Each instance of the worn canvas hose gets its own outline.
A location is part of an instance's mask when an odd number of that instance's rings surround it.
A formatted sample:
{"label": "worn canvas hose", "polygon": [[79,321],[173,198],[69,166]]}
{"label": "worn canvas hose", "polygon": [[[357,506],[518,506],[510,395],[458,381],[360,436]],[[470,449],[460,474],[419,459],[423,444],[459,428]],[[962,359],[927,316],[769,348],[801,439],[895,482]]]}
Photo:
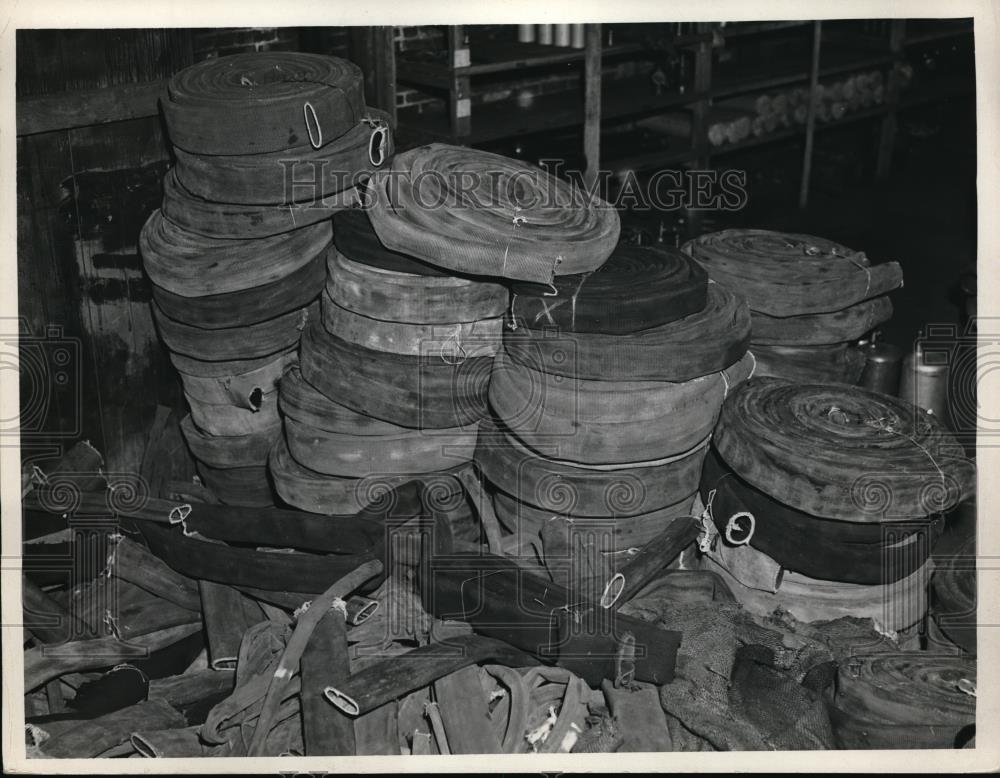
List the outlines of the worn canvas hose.
{"label": "worn canvas hose", "polygon": [[176,175],[184,187],[193,194],[209,201],[247,204],[272,205],[314,200],[358,185],[368,179],[371,171],[380,167],[391,157],[394,150],[388,115],[376,109],[367,108],[364,117],[346,133],[316,150],[306,141],[297,147],[264,154],[225,156],[192,154],[175,147]]}
{"label": "worn canvas hose", "polygon": [[750,314],[743,300],[714,283],[708,286],[707,305],[699,312],[654,328],[627,335],[610,335],[594,333],[572,333],[529,326],[522,320],[504,329],[504,346],[511,360],[549,374],[596,381],[686,381],[719,371],[739,360],[746,353],[750,337]]}
{"label": "worn canvas hose", "polygon": [[300,370],[296,367],[290,370],[282,380],[279,395],[279,408],[285,416],[317,429],[356,437],[367,436],[379,437],[396,435],[406,428],[359,413],[328,398],[304,379]]}
{"label": "worn canvas hose", "polygon": [[718,540],[714,549],[703,555],[698,562],[699,569],[720,573],[738,601],[749,613],[768,618],[778,607],[802,622],[827,621],[846,616],[873,619],[881,630],[901,631],[914,625],[925,617],[927,608],[927,587],[934,565],[930,558],[911,575],[885,585],[864,585],[816,579],[783,570],[775,560],[748,546],[730,547]]}
{"label": "worn canvas hose", "polygon": [[[280,425],[280,417],[278,411],[278,391],[271,391],[266,393],[254,394],[248,398],[253,404],[252,408],[242,407],[232,404],[208,403],[191,396],[185,392],[185,398],[190,409],[190,416],[196,427],[212,436],[236,436],[247,435]],[[187,380],[182,374],[182,383]]]}
{"label": "worn canvas hose", "polygon": [[402,426],[417,428],[444,428],[465,426],[487,416],[486,395],[493,360],[488,357],[472,357],[458,362],[442,357],[415,357],[376,351],[349,343],[328,333],[319,320],[313,320],[303,332],[300,355],[301,376],[328,397],[358,412]]}
{"label": "worn canvas hose", "polygon": [[852,656],[841,663],[838,669],[833,719],[841,745],[846,748],[954,748],[961,745],[955,742],[960,729],[976,723],[976,664],[974,659],[938,656],[912,652],[904,654],[876,654]]}
{"label": "worn canvas hose", "polygon": [[252,205],[215,202],[198,197],[186,190],[177,179],[175,170],[171,169],[165,176],[163,182],[164,195],[161,207],[163,217],[174,225],[199,236],[216,239],[248,240],[283,235],[308,226],[329,222],[332,215],[341,210],[356,207],[360,201],[358,190],[353,188],[311,201],[304,201],[283,205]]}
{"label": "worn canvas hose", "polygon": [[540,456],[521,444],[515,436],[486,419],[481,424],[474,460],[485,477],[501,490],[536,508],[579,516],[632,516],[650,512],[678,502],[696,491],[702,465],[708,446],[708,442],[667,461],[636,463],[608,469],[569,464]]}
{"label": "worn canvas hose", "polygon": [[324,292],[321,301],[322,316],[325,329],[345,341],[372,350],[416,357],[435,357],[455,361],[472,357],[493,357],[500,345],[503,319],[498,317],[476,321],[447,324],[419,324],[380,320],[356,313],[334,303],[328,292]]}
{"label": "worn canvas hose", "polygon": [[891,318],[893,309],[888,296],[883,295],[855,304],[837,312],[783,317],[774,317],[751,310],[752,330],[753,344],[804,346],[842,343],[856,340]]}
{"label": "worn canvas hose", "polygon": [[635,333],[657,327],[701,311],[707,303],[707,274],[699,265],[677,249],[656,246],[644,247],[619,244],[609,259],[595,271],[576,275],[559,276],[554,280],[555,294],[546,288],[523,284],[513,284],[514,301],[513,314],[522,318],[532,327],[555,327],[564,331],[618,335]]}
{"label": "worn canvas hose", "polygon": [[304,325],[311,318],[318,320],[320,312],[318,302],[310,305],[252,325],[211,330],[189,325],[170,318],[154,302],[152,308],[157,327],[166,346],[172,351],[205,361],[229,361],[262,357],[286,350],[297,343]]}
{"label": "worn canvas hose", "polygon": [[146,271],[155,285],[180,297],[196,297],[233,293],[277,283],[313,262],[318,257],[323,257],[332,240],[332,231],[328,221],[304,227],[286,235],[245,240],[207,238],[189,231],[165,218],[163,212],[156,210],[146,221],[140,234],[139,245]]}
{"label": "worn canvas hose", "polygon": [[362,71],[348,60],[314,54],[293,52],[258,52],[208,59],[181,70],[170,79],[165,97],[161,102],[171,143],[192,153],[225,155],[256,154],[294,148],[308,143],[314,148],[319,148],[345,134],[363,117],[365,109]]}
{"label": "worn canvas hose", "polygon": [[319,474],[301,465],[292,458],[284,437],[279,437],[269,455],[268,468],[273,481],[275,490],[284,502],[298,509],[312,513],[333,516],[352,514],[364,507],[367,503],[366,497],[377,486],[399,486],[409,480],[410,476],[381,476],[371,479],[346,478]]}
{"label": "worn canvas hose", "polygon": [[369,217],[382,243],[390,249],[410,254],[427,262],[459,272],[515,279],[550,284],[555,276],[594,271],[609,257],[619,239],[620,225],[617,211],[597,197],[592,199],[569,184],[532,165],[482,151],[443,144],[430,144],[395,156],[390,168],[376,173],[368,184]]}
{"label": "worn canvas hose", "polygon": [[339,253],[355,262],[393,272],[440,278],[454,278],[452,272],[422,261],[406,253],[390,250],[380,241],[369,219],[367,209],[359,207],[341,210],[334,214],[333,221],[336,247]]}
{"label": "worn canvas hose", "polygon": [[733,229],[704,235],[686,243],[682,248],[704,267],[711,278],[744,296],[752,310],[778,317],[838,311],[874,296],[881,295],[902,285],[902,272],[898,263],[890,262],[873,266],[864,254],[825,239],[806,235],[758,230],[737,230]]}
{"label": "worn canvas hose", "polygon": [[275,440],[281,433],[280,424],[256,433],[240,436],[218,437],[204,433],[196,428],[190,416],[185,416],[181,423],[181,430],[196,459],[215,468],[242,467],[266,463],[268,454]]}
{"label": "worn canvas hose", "polygon": [[489,388],[490,403],[500,420],[524,445],[543,456],[584,465],[627,464],[681,455],[701,446],[714,427],[724,398],[752,374],[754,358],[748,353],[722,371],[681,383],[650,381],[619,382],[579,380],[546,374],[515,363],[501,351],[496,358]]}
{"label": "worn canvas hose", "polygon": [[977,652],[977,592],[976,569],[976,534],[971,535],[955,549],[954,553],[939,559],[931,582],[932,596],[932,615],[939,629],[966,652],[974,656]]}
{"label": "worn canvas hose", "polygon": [[715,433],[715,448],[732,470],[758,489],[789,506],[819,517],[848,521],[869,522],[914,518],[947,511],[974,491],[975,468],[955,439],[931,414],[895,398],[856,387],[815,384],[798,385],[772,378],[756,378],[729,396],[723,406]]}
{"label": "worn canvas hose", "polygon": [[705,459],[700,491],[723,542],[729,545],[749,545],[771,557],[784,568],[814,578],[869,585],[896,581],[911,574],[925,562],[944,525],[943,516],[937,515],[925,519],[905,520],[901,517],[892,522],[883,524],[860,523],[819,518],[789,507],[763,493],[736,475],[713,451]]}
{"label": "worn canvas hose", "polygon": [[253,360],[243,360],[231,362],[213,362],[198,360],[180,354],[170,353],[170,360],[181,376],[186,394],[204,403],[228,404],[249,410],[259,410],[260,404],[257,398],[276,390],[282,377],[299,360],[296,351],[291,349],[284,352]]}
{"label": "worn canvas hose", "polygon": [[260,508],[274,506],[274,499],[268,479],[268,471],[266,465],[216,467],[198,460],[197,465],[198,472],[207,487],[225,505]]}
{"label": "worn canvas hose", "polygon": [[865,362],[864,352],[853,343],[845,343],[804,346],[777,345],[759,344],[752,342],[750,347],[758,361],[758,374],[800,382],[813,382],[855,384],[859,381]]}
{"label": "worn canvas hose", "polygon": [[416,324],[438,324],[451,325],[457,322],[472,322],[504,316],[508,306],[508,292],[503,285],[453,276],[434,276],[389,270],[349,259],[338,251],[329,254],[326,291],[337,305],[361,315],[375,319]]}
{"label": "worn canvas hose", "polygon": [[290,453],[302,465],[322,474],[356,478],[362,478],[374,475],[434,472],[456,466],[470,459],[475,443],[478,427],[474,424],[469,427],[449,430],[435,430],[431,435],[419,430],[401,428],[392,436],[358,436],[314,428],[287,416],[285,422],[285,435]]}
{"label": "worn canvas hose", "polygon": [[316,291],[322,284],[325,278],[325,262],[322,255],[317,255],[312,261],[281,280],[262,286],[235,292],[197,297],[185,297],[167,292],[153,285],[153,298],[160,309],[170,318],[198,327],[208,329],[230,328],[256,324],[282,314],[305,307],[316,298]]}

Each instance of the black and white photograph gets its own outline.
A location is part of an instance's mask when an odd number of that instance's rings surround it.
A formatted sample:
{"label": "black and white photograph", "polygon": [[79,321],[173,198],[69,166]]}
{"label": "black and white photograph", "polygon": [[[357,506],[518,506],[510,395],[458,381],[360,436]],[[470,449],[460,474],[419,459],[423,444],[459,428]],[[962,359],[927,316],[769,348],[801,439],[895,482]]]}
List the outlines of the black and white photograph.
{"label": "black and white photograph", "polygon": [[3,568],[3,759],[9,773],[208,773],[718,771],[1000,771],[996,669],[1000,544],[990,520],[998,408],[1000,143],[996,6],[983,2],[529,4],[247,3],[62,4],[8,7],[0,40],[3,279],[0,372]]}

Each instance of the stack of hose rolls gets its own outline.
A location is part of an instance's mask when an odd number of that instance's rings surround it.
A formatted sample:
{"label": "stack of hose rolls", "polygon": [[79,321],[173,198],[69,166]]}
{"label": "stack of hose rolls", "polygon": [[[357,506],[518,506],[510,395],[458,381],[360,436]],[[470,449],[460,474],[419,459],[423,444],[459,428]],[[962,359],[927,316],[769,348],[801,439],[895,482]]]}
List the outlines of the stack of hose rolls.
{"label": "stack of hose rolls", "polygon": [[675,249],[620,246],[598,271],[556,278],[552,291],[522,283],[513,287],[512,316],[504,331],[504,349],[496,356],[489,397],[495,419],[481,434],[475,462],[494,490],[494,506],[500,523],[520,536],[520,544],[535,547],[553,578],[570,575],[575,589],[598,586],[636,549],[663,531],[673,518],[690,514],[709,438],[725,395],[752,374],[753,358],[747,351],[751,320],[745,304],[718,284],[711,283],[697,264]]}
{"label": "stack of hose rolls", "polygon": [[277,399],[279,379],[297,359],[296,349],[306,321],[320,317],[318,300],[332,246],[331,213],[358,200],[357,188],[392,154],[392,139],[386,115],[365,107],[361,72],[354,64],[331,57],[283,52],[238,55],[207,60],[179,72],[170,81],[161,103],[176,162],[164,181],[164,202],[143,227],[139,245],[153,288],[153,313],[161,336],[180,375],[191,413],[183,428],[204,480],[223,502],[257,507],[274,503],[267,477],[267,454],[281,430]]}
{"label": "stack of hose rolls", "polygon": [[686,243],[682,248],[705,268],[710,277],[746,298],[752,313],[753,335],[750,347],[758,361],[758,375],[801,381],[858,383],[865,357],[853,344],[892,316],[892,306],[887,294],[902,285],[902,272],[896,261],[873,265],[865,254],[825,239],[806,235],[768,231],[731,229],[703,235]]}
{"label": "stack of hose rolls", "polygon": [[799,384],[781,379],[754,378],[725,401],[701,478],[701,496],[718,533],[700,561],[703,568],[722,573],[745,608],[764,616],[780,606],[801,621],[827,620],[843,616],[872,617],[888,630],[902,631],[921,621],[927,610],[926,587],[934,566],[929,555],[942,530],[942,515],[973,493],[976,471],[953,436],[931,415],[893,397],[841,384]]}
{"label": "stack of hose rolls", "polygon": [[977,628],[976,533],[969,533],[946,554],[936,553],[937,564],[931,582],[931,617],[928,621],[928,649],[942,651],[949,649],[973,656],[977,655]]}
{"label": "stack of hose rolls", "polygon": [[271,453],[270,467],[277,491],[286,502],[309,511],[334,514],[356,511],[369,499],[375,484],[391,487],[405,476],[438,473],[460,466],[472,458],[480,419],[486,415],[486,390],[493,356],[500,342],[501,318],[507,307],[507,288],[487,279],[448,274],[411,257],[386,249],[378,240],[364,210],[338,212],[334,219],[336,249],[329,254],[321,317],[308,325],[301,342],[300,369],[291,370],[282,381],[279,397],[286,433]]}

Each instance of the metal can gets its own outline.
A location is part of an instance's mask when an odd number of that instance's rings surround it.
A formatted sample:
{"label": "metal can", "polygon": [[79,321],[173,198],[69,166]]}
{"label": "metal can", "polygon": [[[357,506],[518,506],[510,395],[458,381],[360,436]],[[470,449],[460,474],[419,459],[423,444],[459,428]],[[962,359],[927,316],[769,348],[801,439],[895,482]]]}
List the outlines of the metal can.
{"label": "metal can", "polygon": [[899,394],[900,398],[932,413],[944,424],[950,426],[950,418],[948,406],[949,365],[945,362],[934,364],[927,363],[919,343],[914,350],[903,359]]}
{"label": "metal can", "polygon": [[898,347],[890,343],[880,341],[867,343],[862,347],[866,360],[859,383],[864,388],[890,395],[895,396],[899,390],[902,353]]}

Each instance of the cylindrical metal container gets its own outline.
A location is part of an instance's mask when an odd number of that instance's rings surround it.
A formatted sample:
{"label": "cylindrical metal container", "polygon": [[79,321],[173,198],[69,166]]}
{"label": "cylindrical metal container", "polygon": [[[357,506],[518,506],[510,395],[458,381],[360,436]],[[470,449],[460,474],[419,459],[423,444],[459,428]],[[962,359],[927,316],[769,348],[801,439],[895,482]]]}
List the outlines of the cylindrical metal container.
{"label": "cylindrical metal container", "polygon": [[872,342],[863,347],[866,360],[859,383],[864,388],[890,395],[896,396],[899,388],[902,356],[900,349],[893,344],[882,342]]}
{"label": "cylindrical metal container", "polygon": [[906,355],[902,364],[899,397],[904,400],[929,411],[939,418],[942,423],[950,426],[950,415],[948,411],[948,386],[949,366],[946,362],[931,364],[926,363],[923,352],[919,343],[912,353]]}
{"label": "cylindrical metal container", "polygon": [[551,45],[553,42],[553,25],[549,24],[539,24],[537,27],[537,43],[545,45]]}
{"label": "cylindrical metal container", "polygon": [[570,32],[570,24],[556,24],[554,27],[554,42],[556,46],[569,47],[571,39]]}
{"label": "cylindrical metal container", "polygon": [[530,43],[535,41],[535,25],[531,24],[520,24],[518,27],[518,41],[521,42]]}
{"label": "cylindrical metal container", "polygon": [[577,49],[581,49],[585,47],[585,39],[584,24],[571,24],[571,46]]}

